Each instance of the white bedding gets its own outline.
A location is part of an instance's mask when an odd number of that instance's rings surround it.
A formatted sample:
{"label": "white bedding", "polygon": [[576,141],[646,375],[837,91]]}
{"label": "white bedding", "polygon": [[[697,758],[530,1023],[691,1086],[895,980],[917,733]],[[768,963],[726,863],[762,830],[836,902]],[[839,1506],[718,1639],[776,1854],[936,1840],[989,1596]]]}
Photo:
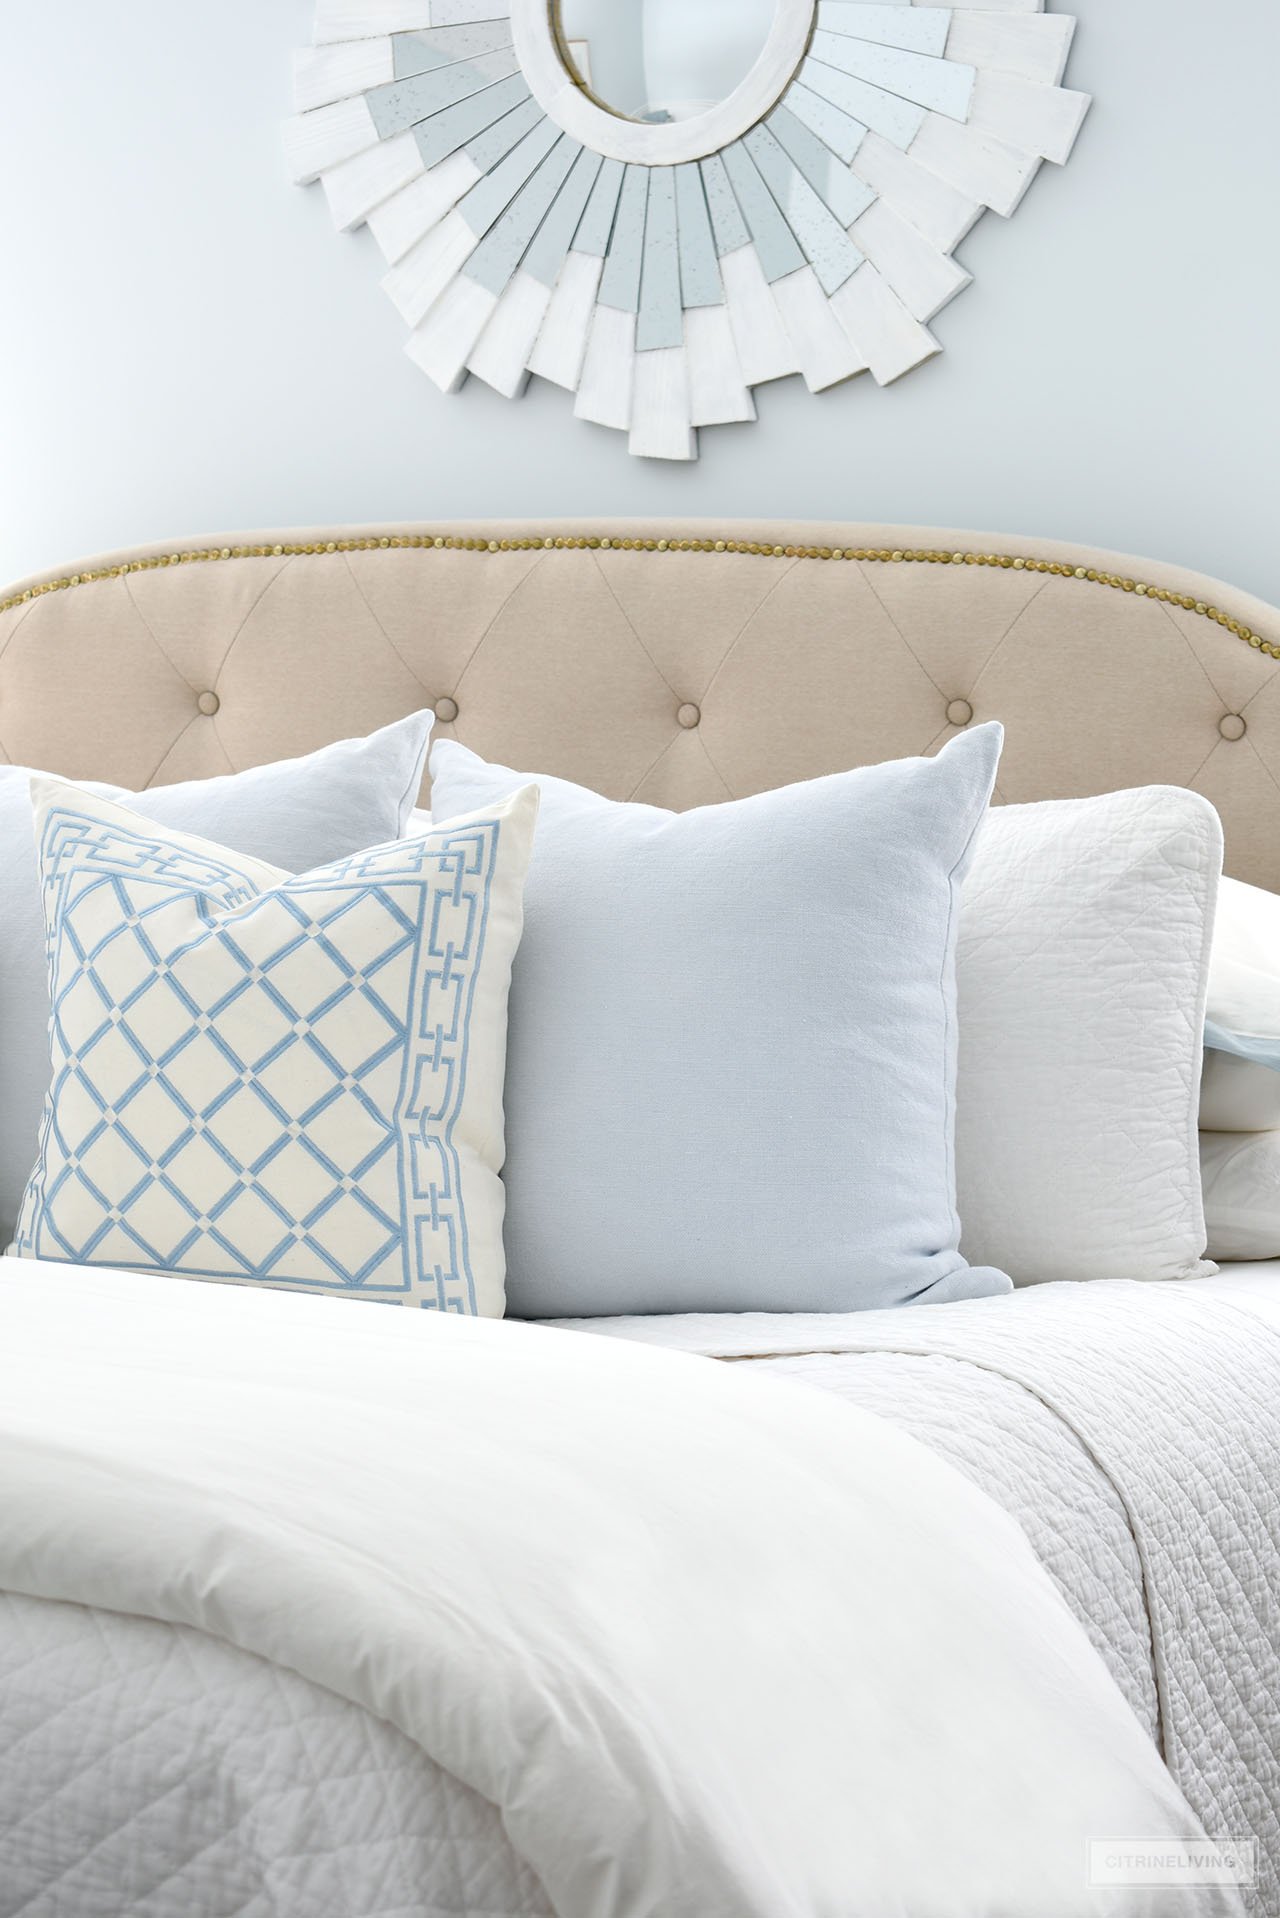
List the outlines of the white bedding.
{"label": "white bedding", "polygon": [[1259,1848],[1258,1908],[1280,1911],[1280,1326],[1278,1268],[1262,1266],[1182,1284],[1059,1286],[915,1314],[683,1316],[655,1325],[620,1318],[596,1329],[756,1366],[825,1388],[915,1431],[1012,1508],[1213,1835],[1252,1834]]}
{"label": "white bedding", "polygon": [[[844,1801],[875,1817],[881,1842],[840,1860],[840,1896],[823,1901],[811,1844],[784,1869],[781,1884],[765,1885],[759,1855],[717,1826],[725,1799],[754,1781],[719,1778],[713,1791],[682,1737],[677,1743],[681,1803],[711,1820],[701,1833],[682,1830],[673,1842],[693,1849],[678,1860],[658,1840],[671,1820],[667,1806],[655,1807],[642,1753],[639,1793],[624,1808],[648,1810],[647,1824],[629,1830],[600,1775],[574,1779],[569,1791],[557,1769],[506,1745],[512,1685],[477,1666],[470,1695],[459,1694],[449,1620],[435,1619],[440,1641],[424,1647],[419,1618],[401,1618],[384,1636],[375,1605],[338,1611],[332,1530],[335,1495],[343,1524],[355,1521],[341,1501],[385,1507],[390,1484],[450,1500],[450,1474],[418,1459],[406,1479],[401,1456],[371,1451],[369,1408],[376,1402],[378,1435],[420,1413],[401,1398],[410,1381],[400,1368],[407,1342],[379,1329],[383,1314],[360,1312],[342,1302],[288,1300],[205,1287],[14,1265],[0,1272],[0,1364],[7,1368],[0,1408],[0,1585],[16,1593],[0,1611],[0,1913],[36,1918],[111,1918],[128,1911],[144,1918],[208,1918],[231,1912],[250,1918],[473,1918],[583,1911],[609,1918],[630,1911],[719,1913],[858,1913],[886,1908],[858,1873],[881,1866],[912,1914],[1005,1911],[1206,1911],[1238,1909],[1231,1894],[1130,1894],[1103,1906],[1085,1894],[1077,1852],[1061,1884],[1047,1868],[1041,1833],[1027,1829],[1008,1795],[1019,1781],[999,1779],[999,1757],[975,1769],[967,1743],[962,1758],[911,1737],[896,1750],[881,1741],[877,1764],[844,1781]],[[829,1642],[842,1656],[819,1659],[824,1693],[838,1688],[850,1648],[876,1643],[875,1680],[888,1727],[930,1692],[972,1736],[974,1699],[952,1696],[960,1669],[980,1673],[995,1650],[990,1636],[1012,1633],[1015,1645],[1037,1618],[1057,1648],[1076,1646],[1068,1697],[1087,1698],[1107,1722],[1107,1737],[1085,1764],[1090,1791],[1113,1792],[1115,1755],[1123,1751],[1128,1775],[1120,1789],[1147,1794],[1144,1806],[1111,1804],[1096,1835],[1149,1828],[1132,1818],[1188,1816],[1149,1769],[1153,1751],[1108,1686],[1097,1688],[1101,1668],[1045,1600],[1053,1595],[990,1501],[1012,1509],[1149,1733],[1162,1732],[1148,1608],[1160,1595],[1143,1589],[1141,1550],[1147,1545],[1112,1475],[1100,1471],[1079,1434],[1024,1387],[981,1364],[929,1354],[833,1351],[832,1323],[772,1318],[745,1337],[743,1321],[717,1321],[715,1341],[774,1354],[749,1370],[795,1370],[828,1392],[764,1397],[786,1407],[785,1443],[818,1445],[822,1467],[797,1503],[794,1480],[783,1497],[767,1471],[739,1490],[726,1458],[717,1474],[714,1511],[698,1510],[695,1539],[684,1536],[698,1578],[685,1586],[677,1621],[712,1594],[707,1583],[726,1544],[753,1555],[757,1575],[794,1561],[804,1576],[786,1581],[785,1629],[756,1635],[747,1654],[740,1639],[742,1578],[718,1596],[725,1659],[709,1674],[704,1657],[680,1667],[689,1640],[664,1641],[663,1669],[649,1671],[669,1710],[721,1711],[714,1682],[751,1696],[751,1720],[737,1727],[748,1752],[767,1727],[773,1705],[787,1717],[796,1703],[770,1693],[770,1681],[796,1683],[795,1649]],[[610,1533],[608,1563],[631,1571],[622,1588],[593,1595],[608,1602],[589,1614],[599,1655],[618,1620],[637,1617],[637,1595],[650,1591],[649,1616],[665,1618],[672,1567],[648,1563],[632,1529],[637,1491],[656,1501],[650,1509],[687,1526],[693,1515],[672,1443],[694,1441],[683,1396],[665,1401],[660,1422],[651,1421],[653,1478],[630,1479],[627,1500],[619,1500],[621,1460],[605,1445],[572,1443],[585,1396],[604,1390],[612,1419],[619,1393],[637,1382],[604,1370],[604,1344],[557,1340],[540,1329],[505,1327],[496,1336],[572,1350],[569,1373],[537,1385],[538,1418],[528,1400],[497,1393],[450,1328],[449,1366],[430,1375],[432,1406],[471,1447],[480,1429],[511,1459],[515,1484],[509,1490],[522,1540],[505,1562],[506,1578],[522,1592],[521,1628],[538,1623],[524,1616],[530,1571],[551,1532],[587,1550],[603,1525]],[[139,1501],[179,1524],[166,1492],[198,1468],[219,1499],[237,1484],[251,1483],[255,1502],[273,1485],[273,1467],[252,1444],[267,1404],[284,1405],[292,1440],[304,1431],[320,1469],[290,1487],[291,1516],[307,1518],[309,1544],[295,1565],[271,1568],[264,1601],[255,1608],[239,1498],[217,1508],[220,1531],[165,1537],[151,1528],[155,1551],[138,1551]],[[862,1579],[849,1584],[847,1554],[859,1527],[883,1523],[865,1466],[872,1457],[879,1484],[891,1459],[899,1501],[953,1528],[961,1512],[966,1522],[940,1557],[937,1533],[927,1539],[931,1564],[967,1565],[982,1587],[958,1658],[945,1621],[916,1609],[935,1603],[934,1579],[924,1581],[904,1611]],[[969,1886],[930,1821],[946,1812],[948,1797],[965,1817],[998,1818],[998,1832],[984,1825],[985,1851],[997,1872],[1016,1870],[1029,1845],[1037,1852],[1034,1897],[1024,1888],[1009,1901],[996,1885]],[[1280,1266],[1143,1291],[1150,1298],[1169,1292],[1225,1303],[1229,1322],[1259,1330],[1241,1311],[1270,1316],[1280,1329]],[[809,1697],[804,1728],[789,1716],[787,1777],[805,1778],[817,1804],[832,1785],[829,1762],[807,1767],[832,1729],[826,1710],[839,1704],[842,1725],[863,1720],[869,1701]],[[541,1425],[550,1404],[566,1410],[554,1434],[574,1463],[574,1494],[555,1506],[554,1527],[532,1528],[515,1492],[536,1500],[547,1458],[531,1459],[546,1439]],[[979,1497],[945,1467],[923,1478],[940,1496],[936,1513],[917,1490],[918,1449],[832,1401],[833,1393],[882,1412],[950,1458],[991,1496]],[[1035,1723],[1038,1675],[1027,1672],[998,1715],[1023,1767],[1047,1749],[1045,1723]],[[1241,1784],[1236,1775],[1207,1778],[1196,1767],[1197,1741],[1183,1726],[1184,1788],[1238,1807]],[[1054,1786],[1072,1777],[1072,1741],[1096,1734],[1100,1720],[1081,1725],[1071,1705],[1051,1726]],[[114,1458],[122,1473],[109,1492],[88,1498],[74,1531],[66,1524],[86,1458]],[[335,1314],[341,1322],[342,1412],[312,1388]],[[611,1866],[570,1858],[586,1829],[599,1834],[617,1831]],[[147,1419],[165,1408],[181,1447],[160,1457],[146,1434]],[[709,1343],[690,1321],[645,1321],[644,1337]],[[175,1400],[155,1399],[149,1358],[183,1372]],[[55,1389],[35,1389],[31,1376],[31,1340],[57,1368]],[[1274,1515],[1258,1511],[1259,1493],[1242,1475],[1230,1496],[1266,1528]],[[242,1389],[206,1398],[203,1385],[228,1364],[241,1369]],[[874,1316],[927,1330],[937,1313],[971,1312],[968,1306]],[[1044,1319],[1056,1288],[1020,1295],[1019,1313]],[[930,1791],[917,1766],[950,1758],[946,1792]],[[1252,1712],[1227,1728],[1236,1744],[1268,1727]],[[841,1322],[859,1344],[876,1343],[876,1329],[868,1316]],[[517,1687],[514,1701],[537,1716],[549,1696]],[[718,1443],[714,1419],[697,1413],[698,1449]],[[1097,1285],[1071,1294],[1089,1313],[1112,1288]],[[738,1367],[699,1369],[698,1406],[703,1381],[742,1377]],[[412,1319],[415,1365],[435,1343]],[[1062,1813],[1062,1799],[1042,1790],[1033,1814]],[[905,1806],[904,1844],[888,1846],[884,1835]],[[352,1381],[369,1388],[364,1417],[350,1404]],[[1207,1592],[1219,1609],[1232,1601],[1207,1571]],[[609,1643],[607,1663],[634,1657],[636,1647]],[[1239,1546],[1238,1523],[1216,1541],[1226,1555]],[[998,1556],[998,1573],[981,1575],[981,1553],[988,1548]],[[503,1804],[504,1818],[470,1786],[478,1784]],[[400,1552],[405,1540],[378,1537],[378,1551]],[[709,1522],[723,1528],[711,1555],[704,1535]],[[1257,1648],[1250,1645],[1247,1680],[1260,1677]],[[1190,1689],[1194,1673],[1182,1673],[1174,1648],[1175,1680]],[[428,1657],[434,1682],[424,1683],[416,1662]],[[113,1378],[115,1399],[103,1400],[99,1380]],[[56,1436],[75,1430],[78,1444],[68,1449]],[[501,1751],[519,1762],[502,1777]],[[308,1313],[308,1335],[300,1338],[299,1309]],[[252,1324],[255,1341],[248,1352],[241,1334]],[[122,1534],[131,1540],[129,1552],[112,1551]],[[29,1499],[47,1467],[46,1491]],[[897,1549],[891,1526],[880,1547]],[[591,1328],[635,1333],[634,1325]],[[810,1649],[798,1669],[815,1668]],[[1270,1891],[1258,1910],[1274,1910]],[[841,1738],[839,1763],[850,1762]],[[322,1598],[309,1618],[311,1594]]]}

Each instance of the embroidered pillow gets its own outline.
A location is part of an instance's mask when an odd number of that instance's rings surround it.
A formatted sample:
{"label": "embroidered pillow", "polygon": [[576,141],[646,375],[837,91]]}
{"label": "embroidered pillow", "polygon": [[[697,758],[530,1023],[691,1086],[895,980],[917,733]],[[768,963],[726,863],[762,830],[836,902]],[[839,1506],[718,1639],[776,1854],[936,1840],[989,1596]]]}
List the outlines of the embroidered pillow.
{"label": "embroidered pillow", "polygon": [[503,1311],[503,1084],[509,975],[522,924],[521,894],[538,802],[532,787],[424,835],[375,847],[296,877],[156,824],[64,781],[32,779],[48,945],[52,1079],[36,1167],[26,1191],[13,1252],[35,1257],[334,1293],[494,1317]]}
{"label": "embroidered pillow", "polygon": [[[433,714],[424,710],[362,738],[342,741],[306,756],[207,779],[154,787],[135,794],[116,786],[88,783],[85,790],[130,806],[147,819],[180,831],[195,831],[221,845],[293,872],[303,871],[412,831],[408,818],[421,784]],[[34,768],[0,766],[0,1052],[4,1073],[0,1118],[0,1245],[12,1237],[21,1199],[35,1159],[42,1110],[49,1083],[44,929],[33,835],[31,780]]]}

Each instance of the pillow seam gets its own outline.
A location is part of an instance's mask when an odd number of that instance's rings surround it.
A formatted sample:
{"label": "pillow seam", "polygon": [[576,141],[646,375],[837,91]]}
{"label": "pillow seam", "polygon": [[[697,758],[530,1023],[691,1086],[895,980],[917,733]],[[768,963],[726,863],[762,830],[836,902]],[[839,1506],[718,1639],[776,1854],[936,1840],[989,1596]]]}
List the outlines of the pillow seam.
{"label": "pillow seam", "polygon": [[1191,1277],[1208,1259],[1208,1233],[1199,1150],[1199,1111],[1203,1071],[1204,1029],[1207,1013],[1212,954],[1221,877],[1221,826],[1215,810],[1206,814],[1196,807],[1193,828],[1202,855],[1219,847],[1219,857],[1209,868],[1198,961],[1197,1007],[1195,1020],[1187,1136],[1192,1237],[1199,1238],[1200,1249],[1189,1261],[1185,1261],[1177,1277]]}
{"label": "pillow seam", "polygon": [[432,708],[429,721],[414,760],[414,765],[397,807],[396,837],[401,838],[405,836],[405,828],[419,796],[432,741],[435,718],[434,708]]}
{"label": "pillow seam", "polygon": [[[972,825],[961,850],[947,874],[948,910],[943,956],[938,978],[938,989],[944,1013],[944,1039],[948,1094],[943,1125],[945,1159],[949,1206],[954,1226],[954,1243],[951,1248],[967,1268],[970,1263],[961,1250],[963,1221],[960,1215],[957,1181],[956,1140],[959,1082],[959,1034],[958,981],[956,974],[956,956],[958,941],[958,912],[961,887],[956,877],[971,856],[975,840],[990,811],[991,795],[989,791]],[[945,988],[948,960],[952,968],[953,994],[949,1004]]]}

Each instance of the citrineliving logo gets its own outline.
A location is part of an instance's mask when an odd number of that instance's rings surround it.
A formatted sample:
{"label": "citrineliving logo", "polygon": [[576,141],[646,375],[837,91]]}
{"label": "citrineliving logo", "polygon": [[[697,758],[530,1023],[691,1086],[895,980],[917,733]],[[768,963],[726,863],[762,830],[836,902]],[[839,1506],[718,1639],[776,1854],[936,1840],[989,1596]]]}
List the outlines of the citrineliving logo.
{"label": "citrineliving logo", "polygon": [[1097,1838],[1088,1842],[1087,1882],[1090,1889],[1124,1887],[1228,1886],[1249,1887],[1256,1883],[1257,1845],[1256,1838],[1186,1839],[1158,1837]]}

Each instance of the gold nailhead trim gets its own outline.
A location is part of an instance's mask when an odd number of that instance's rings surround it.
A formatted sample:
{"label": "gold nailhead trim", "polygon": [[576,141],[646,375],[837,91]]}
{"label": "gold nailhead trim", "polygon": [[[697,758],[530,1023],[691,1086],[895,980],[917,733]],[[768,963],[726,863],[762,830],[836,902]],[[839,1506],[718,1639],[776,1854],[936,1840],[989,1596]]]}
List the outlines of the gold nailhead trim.
{"label": "gold nailhead trim", "polygon": [[196,549],[126,561],[93,571],[61,577],[33,586],[0,602],[0,614],[50,593],[160,567],[220,560],[266,557],[292,557],[393,549],[461,550],[484,553],[567,550],[724,553],[749,556],[858,562],[866,564],[940,564],[989,566],[1074,579],[1157,600],[1209,619],[1269,658],[1280,660],[1280,643],[1272,642],[1210,604],[1147,583],[1057,561],[994,553],[949,552],[932,550],[802,547],[726,539],[612,538],[608,536],[556,535],[496,540],[472,536],[382,535],[315,542]]}

